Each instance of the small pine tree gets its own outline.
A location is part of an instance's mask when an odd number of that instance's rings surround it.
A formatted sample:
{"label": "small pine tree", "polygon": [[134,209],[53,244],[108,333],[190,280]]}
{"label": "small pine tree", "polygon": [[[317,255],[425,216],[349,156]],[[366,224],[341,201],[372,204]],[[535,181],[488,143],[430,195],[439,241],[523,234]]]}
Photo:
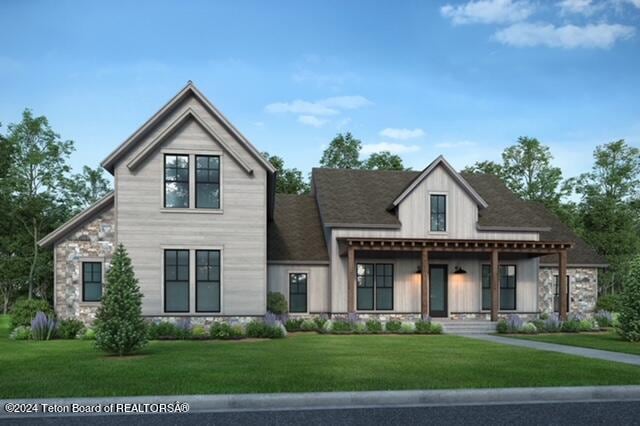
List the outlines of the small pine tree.
{"label": "small pine tree", "polygon": [[640,256],[638,256],[630,262],[630,267],[624,283],[621,305],[621,311],[619,317],[618,333],[625,339],[629,341],[640,341]]}
{"label": "small pine tree", "polygon": [[147,342],[147,326],[141,315],[141,300],[142,296],[133,269],[131,261],[124,246],[120,244],[115,251],[110,269],[107,275],[107,284],[100,308],[97,313],[95,328],[96,338],[96,347],[103,350],[120,356],[128,354],[142,348]]}

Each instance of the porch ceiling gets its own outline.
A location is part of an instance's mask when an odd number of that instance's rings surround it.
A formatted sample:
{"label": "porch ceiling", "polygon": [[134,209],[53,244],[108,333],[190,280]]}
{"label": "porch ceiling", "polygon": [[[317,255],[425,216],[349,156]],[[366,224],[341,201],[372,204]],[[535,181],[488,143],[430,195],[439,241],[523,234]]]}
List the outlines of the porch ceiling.
{"label": "porch ceiling", "polygon": [[340,255],[345,257],[348,246],[359,251],[382,251],[405,252],[419,252],[425,249],[431,252],[452,252],[465,253],[498,251],[505,253],[515,253],[539,255],[552,254],[571,249],[575,243],[568,241],[532,241],[498,240],[450,239],[421,239],[399,238],[360,238],[347,237],[338,239]]}

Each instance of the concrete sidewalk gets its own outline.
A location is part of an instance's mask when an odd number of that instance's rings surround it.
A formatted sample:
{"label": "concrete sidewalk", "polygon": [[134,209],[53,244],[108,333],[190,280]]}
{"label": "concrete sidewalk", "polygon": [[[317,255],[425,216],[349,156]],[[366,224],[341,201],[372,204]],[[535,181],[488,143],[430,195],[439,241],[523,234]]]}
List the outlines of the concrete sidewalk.
{"label": "concrete sidewalk", "polygon": [[522,339],[482,334],[470,334],[463,337],[472,338],[490,342],[522,347],[539,350],[555,352],[603,360],[611,361],[640,366],[640,356],[631,354],[572,346],[548,343]]}
{"label": "concrete sidewalk", "polygon": [[[592,386],[584,387],[509,388],[489,389],[381,391],[259,394],[211,395],[156,396],[40,399],[0,400],[0,419],[35,417],[86,415],[86,413],[43,413],[41,409],[38,413],[24,414],[10,413],[6,411],[7,404],[19,405],[30,404],[66,407],[75,404],[88,407],[122,404],[188,404],[188,412],[220,412],[241,411],[331,409],[354,408],[422,407],[437,406],[551,403],[622,401],[640,401],[640,386]],[[127,413],[103,412],[98,415],[121,415]]]}

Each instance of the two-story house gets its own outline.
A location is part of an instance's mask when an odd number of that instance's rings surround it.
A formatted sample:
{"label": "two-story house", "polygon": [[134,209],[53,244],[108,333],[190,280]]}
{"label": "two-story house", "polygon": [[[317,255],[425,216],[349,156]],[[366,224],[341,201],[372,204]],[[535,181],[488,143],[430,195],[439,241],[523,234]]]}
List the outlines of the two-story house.
{"label": "two-story house", "polygon": [[200,323],[231,317],[243,320],[265,315],[267,292],[282,292],[288,300],[290,313],[303,315],[359,313],[364,316],[470,318],[495,319],[510,312],[528,317],[547,312],[590,314],[596,304],[598,268],[606,266],[605,261],[542,205],[520,200],[494,176],[457,173],[442,156],[437,158],[421,172],[313,169],[311,195],[275,195],[276,170],[244,136],[190,83],[105,159],[101,165],[114,176],[114,191],[40,241],[42,247],[53,247],[55,268],[54,303],[58,316],[92,321],[104,290],[105,276],[116,244],[123,243],[130,254],[143,296],[143,314],[151,318],[186,317]]}

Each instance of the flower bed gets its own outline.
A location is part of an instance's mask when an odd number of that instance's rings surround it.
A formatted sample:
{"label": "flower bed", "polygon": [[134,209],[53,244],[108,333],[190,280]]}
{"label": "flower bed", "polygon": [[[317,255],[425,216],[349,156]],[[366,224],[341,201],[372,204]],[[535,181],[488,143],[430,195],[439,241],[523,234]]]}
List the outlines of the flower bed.
{"label": "flower bed", "polygon": [[505,319],[500,320],[497,325],[497,332],[503,334],[529,334],[565,332],[569,333],[590,332],[601,331],[601,324],[613,324],[611,313],[604,313],[598,312],[593,319],[587,319],[579,315],[571,314],[566,321],[560,320],[557,314],[548,315],[542,314],[540,318],[529,322],[525,322],[517,315],[512,314]]}

